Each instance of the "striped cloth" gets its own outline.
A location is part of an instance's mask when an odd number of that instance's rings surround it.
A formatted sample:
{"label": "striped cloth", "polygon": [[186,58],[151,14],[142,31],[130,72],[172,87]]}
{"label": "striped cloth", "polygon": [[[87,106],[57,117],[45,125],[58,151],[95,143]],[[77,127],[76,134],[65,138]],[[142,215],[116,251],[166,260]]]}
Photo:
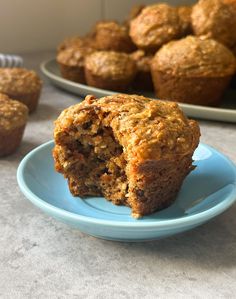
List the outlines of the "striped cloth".
{"label": "striped cloth", "polygon": [[23,61],[22,57],[15,55],[11,55],[1,54],[0,52],[0,67],[5,68],[22,67],[23,63]]}

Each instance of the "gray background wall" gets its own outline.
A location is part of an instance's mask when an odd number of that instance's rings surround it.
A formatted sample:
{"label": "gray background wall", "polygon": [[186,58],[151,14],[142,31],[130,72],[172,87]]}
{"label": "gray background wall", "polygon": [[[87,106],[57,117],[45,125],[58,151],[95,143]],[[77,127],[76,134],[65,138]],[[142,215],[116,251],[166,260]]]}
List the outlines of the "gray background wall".
{"label": "gray background wall", "polygon": [[[41,50],[47,50],[54,49],[60,40],[67,36],[83,34],[86,33],[93,23],[102,18],[109,19],[115,19],[120,20],[124,19],[132,5],[139,3],[145,3],[149,4],[157,2],[152,0],[141,1],[135,0],[42,0],[38,1],[26,0],[1,0],[0,21],[0,52],[17,53]],[[196,1],[192,0],[173,0],[168,2],[173,4],[192,3]]]}

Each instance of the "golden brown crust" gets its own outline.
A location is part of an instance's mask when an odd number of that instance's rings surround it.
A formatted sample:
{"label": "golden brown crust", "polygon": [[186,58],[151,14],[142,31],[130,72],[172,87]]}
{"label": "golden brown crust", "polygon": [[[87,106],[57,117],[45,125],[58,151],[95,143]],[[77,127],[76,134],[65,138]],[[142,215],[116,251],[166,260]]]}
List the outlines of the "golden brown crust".
{"label": "golden brown crust", "polygon": [[128,53],[132,52],[135,48],[135,47],[131,40],[129,36],[128,29],[126,26],[120,25],[117,23],[113,21],[105,22],[106,21],[97,23],[95,31],[95,35],[96,45],[98,49],[103,50],[109,50]]}
{"label": "golden brown crust", "polygon": [[133,216],[137,217],[154,212],[167,206],[173,201],[185,176],[191,171],[192,155],[199,141],[199,128],[196,122],[187,119],[179,108],[177,104],[148,99],[141,96],[120,94],[97,99],[88,95],[84,101],[63,111],[55,123],[54,137],[56,145],[53,152],[56,170],[64,174],[67,179],[72,194],[81,196],[92,195],[103,195],[109,200],[116,204],[125,204],[132,208]]}
{"label": "golden brown crust", "polygon": [[180,20],[176,9],[166,4],[157,4],[148,6],[142,10],[140,14],[133,20],[131,21],[130,28],[130,35],[134,43],[140,48],[146,49],[148,51],[155,51],[162,45],[167,42],[171,40],[179,37],[181,33],[181,29]]}
{"label": "golden brown crust", "polygon": [[235,58],[230,50],[229,50],[224,46],[216,41],[209,39],[207,40],[192,36],[187,37],[177,41],[173,41],[165,45],[157,52],[152,61],[152,69],[164,72],[175,76],[186,77],[223,77],[232,75],[235,71],[236,65]]}
{"label": "golden brown crust", "polygon": [[59,52],[57,56],[57,62],[64,65],[68,66],[77,67],[83,67],[84,65],[84,63],[85,57],[95,51],[94,50],[94,49],[86,47],[69,47],[64,50]]}
{"label": "golden brown crust", "polygon": [[66,128],[73,124],[82,122],[87,110],[101,110],[101,113],[110,113],[104,124],[111,125],[115,136],[122,146],[126,147],[126,156],[127,160],[136,159],[140,160],[166,158],[170,158],[173,154],[178,155],[184,155],[190,152],[196,144],[192,134],[192,125],[196,126],[196,122],[187,120],[183,113],[176,103],[166,102],[155,100],[151,100],[142,96],[119,94],[117,95],[104,97],[99,99],[91,99],[90,95],[81,103],[70,107],[62,112],[55,124],[54,138],[57,142],[61,136],[61,132],[66,132]]}
{"label": "golden brown crust", "polygon": [[9,131],[18,127],[21,127],[25,125],[27,121],[28,115],[28,108],[23,104],[15,100],[10,99],[7,95],[1,94],[0,95],[0,130],[1,134],[4,131]]}
{"label": "golden brown crust", "polygon": [[23,68],[0,68],[0,92],[12,95],[17,95],[23,93],[32,93],[36,92],[40,90],[42,86],[42,82],[36,72],[32,70],[28,70]]}
{"label": "golden brown crust", "polygon": [[111,51],[97,51],[86,57],[85,62],[85,68],[94,75],[105,79],[118,80],[122,80],[126,78],[129,78],[133,77],[136,71],[136,67],[134,62],[128,54],[115,52]]}
{"label": "golden brown crust", "polygon": [[91,35],[84,37],[76,36],[72,37],[68,37],[66,38],[58,45],[57,50],[58,53],[68,48],[87,48],[85,47],[91,48],[95,48],[95,41],[92,35],[90,36]]}
{"label": "golden brown crust", "polygon": [[226,4],[221,0],[201,0],[193,6],[192,14],[191,15],[193,31],[194,31],[195,35],[202,36],[206,38],[212,38],[224,44],[229,47],[236,43],[236,13],[232,6]]}

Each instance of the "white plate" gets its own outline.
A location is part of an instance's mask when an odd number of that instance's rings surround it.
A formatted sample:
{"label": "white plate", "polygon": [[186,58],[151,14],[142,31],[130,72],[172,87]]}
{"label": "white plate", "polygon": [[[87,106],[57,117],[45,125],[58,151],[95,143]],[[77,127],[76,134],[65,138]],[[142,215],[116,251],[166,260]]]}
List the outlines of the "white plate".
{"label": "white plate", "polygon": [[[197,105],[184,104],[182,103],[179,104],[183,110],[187,115],[191,117],[205,119],[210,120],[214,120],[230,122],[236,122],[236,90],[229,89],[225,96],[224,105],[218,108],[208,107]],[[59,69],[57,63],[55,59],[50,60],[46,61],[41,64],[41,70],[52,83],[62,88],[63,89],[81,96],[85,96],[89,94],[99,97],[105,96],[118,93],[117,92],[101,89],[96,88],[82,84],[76,83],[65,79],[61,77]],[[132,93],[141,94],[145,95],[154,99],[155,95],[154,94],[142,92],[132,91]]]}

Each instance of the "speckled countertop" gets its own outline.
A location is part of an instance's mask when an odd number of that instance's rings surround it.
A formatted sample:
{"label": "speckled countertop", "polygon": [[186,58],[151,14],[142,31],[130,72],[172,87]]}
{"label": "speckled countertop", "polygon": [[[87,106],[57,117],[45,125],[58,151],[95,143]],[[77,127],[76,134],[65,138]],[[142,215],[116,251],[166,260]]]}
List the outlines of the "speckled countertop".
{"label": "speckled countertop", "polygon": [[[0,159],[0,298],[8,298],[12,299],[23,298],[102,298],[201,298],[236,298],[236,205],[210,222],[194,230],[166,239],[144,243],[119,243],[97,239],[86,235],[51,218],[32,205],[21,193],[17,185],[16,176],[16,169],[21,159],[32,149],[52,138],[53,121],[64,108],[77,102],[77,97],[56,88],[45,81],[43,91],[38,110],[30,116],[22,144],[19,150],[11,156]],[[236,124],[200,121],[202,136],[201,140],[221,151],[236,163]],[[51,52],[25,55],[25,66],[38,70],[39,62],[54,56]]]}

